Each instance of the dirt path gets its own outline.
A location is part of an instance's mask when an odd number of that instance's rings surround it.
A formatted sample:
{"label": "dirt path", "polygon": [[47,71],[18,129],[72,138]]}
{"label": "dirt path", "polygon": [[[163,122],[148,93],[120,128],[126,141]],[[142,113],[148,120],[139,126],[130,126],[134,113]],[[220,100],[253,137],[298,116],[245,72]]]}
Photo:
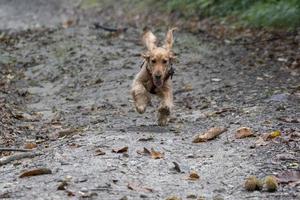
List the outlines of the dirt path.
{"label": "dirt path", "polygon": [[[126,33],[114,36],[100,29],[96,29],[87,21],[66,29],[61,27],[61,17],[45,23],[42,17],[41,22],[46,28],[36,28],[29,31],[18,31],[25,26],[17,24],[13,34],[8,35],[14,40],[9,44],[0,43],[1,66],[10,65],[19,75],[11,79],[19,98],[22,99],[22,112],[27,114],[15,125],[22,128],[14,144],[21,146],[27,141],[38,142],[38,149],[44,154],[31,159],[23,160],[0,167],[0,197],[16,199],[66,199],[68,194],[65,190],[57,190],[58,185],[64,180],[68,182],[67,188],[76,198],[85,197],[97,199],[162,199],[174,195],[185,199],[194,195],[210,199],[298,199],[300,188],[283,186],[276,193],[258,192],[248,193],[242,188],[245,177],[255,175],[261,178],[267,175],[291,168],[291,163],[296,163],[299,170],[299,144],[296,140],[288,143],[272,142],[266,146],[253,147],[257,137],[238,140],[234,137],[235,130],[242,126],[251,127],[257,136],[265,132],[279,130],[286,136],[300,130],[299,123],[285,123],[276,118],[284,116],[299,118],[299,74],[293,72],[274,64],[250,66],[243,62],[251,52],[240,46],[219,45],[207,40],[204,35],[195,35],[185,32],[180,32],[176,35],[175,50],[179,55],[179,63],[175,65],[176,73],[174,78],[175,108],[170,125],[166,127],[157,127],[155,121],[157,100],[154,100],[145,115],[139,115],[134,111],[129,93],[131,81],[139,69],[141,61],[138,55],[143,49],[138,39],[141,31],[130,27]],[[225,126],[229,130],[218,138],[209,142],[198,144],[192,143],[194,135],[215,126]],[[22,171],[33,167],[46,167],[52,170],[52,174],[27,178],[18,178]],[[152,159],[136,152],[145,148],[164,152],[164,159]],[[61,13],[56,6],[59,1],[41,6],[45,10]],[[191,170],[197,171],[201,178],[196,181],[185,180]],[[276,154],[287,153],[293,156],[293,160],[277,160]],[[124,154],[113,153],[112,149],[128,146],[128,152]],[[14,28],[18,14],[1,29]],[[13,3],[9,4],[2,0],[0,6],[5,5],[11,10],[19,8]],[[179,164],[181,172],[175,171],[173,161]],[[100,148],[106,155],[96,155]],[[66,3],[66,7],[71,9],[75,5]],[[159,32],[160,38],[165,33]],[[10,15],[6,13],[2,19]],[[21,12],[20,18],[24,18]]]}

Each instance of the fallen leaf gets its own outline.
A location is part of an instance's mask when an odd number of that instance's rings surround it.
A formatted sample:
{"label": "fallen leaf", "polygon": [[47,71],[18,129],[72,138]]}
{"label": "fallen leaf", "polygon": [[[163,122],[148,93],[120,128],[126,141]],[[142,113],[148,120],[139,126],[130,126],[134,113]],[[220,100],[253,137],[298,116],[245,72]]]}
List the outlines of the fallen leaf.
{"label": "fallen leaf", "polygon": [[192,171],[191,171],[187,179],[189,180],[193,180],[194,181],[199,179],[201,177],[196,173],[198,172]]}
{"label": "fallen leaf", "polygon": [[46,168],[35,168],[37,169],[33,169],[23,172],[19,177],[21,178],[33,176],[48,174],[52,174],[52,171],[50,169]]}
{"label": "fallen leaf", "polygon": [[181,172],[181,170],[179,164],[177,162],[173,162],[174,166],[174,168],[173,169],[179,173]]}
{"label": "fallen leaf", "polygon": [[155,149],[151,148],[151,158],[155,159],[159,159],[164,158],[164,154],[154,150]]}
{"label": "fallen leaf", "polygon": [[251,129],[247,127],[242,127],[240,128],[236,131],[235,138],[240,139],[247,137],[252,136],[254,135]]}
{"label": "fallen leaf", "polygon": [[182,89],[185,93],[186,92],[193,90],[193,88],[191,84],[185,84]]}
{"label": "fallen leaf", "polygon": [[37,144],[32,142],[29,142],[25,144],[24,147],[26,149],[32,149],[37,147]]}
{"label": "fallen leaf", "polygon": [[139,138],[138,141],[150,141],[154,139],[153,136],[149,136],[151,137]]}
{"label": "fallen leaf", "polygon": [[62,25],[64,27],[62,28],[66,28],[65,29],[70,27],[74,25],[75,25],[76,21],[72,19],[68,19],[64,21]]}
{"label": "fallen leaf", "polygon": [[288,170],[290,171],[285,171],[281,173],[280,173],[276,176],[278,180],[279,183],[287,183],[296,182],[300,181],[300,170]]}
{"label": "fallen leaf", "polygon": [[133,183],[128,183],[127,186],[128,189],[140,192],[153,192],[153,189],[152,188],[139,186]]}
{"label": "fallen leaf", "polygon": [[300,119],[293,118],[287,117],[281,117],[277,118],[278,120],[288,123],[300,123]]}
{"label": "fallen leaf", "polygon": [[68,128],[70,129],[66,129],[58,131],[57,134],[59,138],[67,136],[70,136],[78,132],[80,130],[76,128]]}
{"label": "fallen leaf", "polygon": [[66,185],[67,187],[68,185],[67,181],[62,181],[57,188],[57,190],[65,190],[66,189]]}
{"label": "fallen leaf", "polygon": [[181,198],[176,196],[169,196],[171,197],[167,197],[166,200],[181,200]]}
{"label": "fallen leaf", "polygon": [[64,190],[66,191],[68,196],[75,196],[75,192],[74,192],[70,190]]}
{"label": "fallen leaf", "polygon": [[287,153],[283,153],[281,154],[277,154],[276,157],[278,160],[295,160],[296,159],[294,155]]}
{"label": "fallen leaf", "polygon": [[265,141],[271,140],[277,137],[281,136],[281,132],[278,130],[268,133],[263,134],[263,136],[262,136]]}
{"label": "fallen leaf", "polygon": [[269,142],[264,140],[263,137],[258,137],[260,138],[256,141],[255,142],[255,146],[257,147],[261,146],[265,146],[265,145],[269,144]]}
{"label": "fallen leaf", "polygon": [[124,153],[128,151],[128,146],[127,146],[120,148],[116,148],[112,149],[112,152],[117,153]]}
{"label": "fallen leaf", "polygon": [[151,155],[151,153],[148,149],[144,147],[143,150],[137,150],[137,153],[141,155]]}
{"label": "fallen leaf", "polygon": [[103,155],[107,154],[105,152],[100,149],[96,149],[95,152],[95,156]]}
{"label": "fallen leaf", "polygon": [[210,129],[206,132],[204,134],[200,134],[196,136],[196,137],[193,141],[193,143],[205,142],[209,140],[213,139],[224,132],[228,130],[225,128],[212,128]]}

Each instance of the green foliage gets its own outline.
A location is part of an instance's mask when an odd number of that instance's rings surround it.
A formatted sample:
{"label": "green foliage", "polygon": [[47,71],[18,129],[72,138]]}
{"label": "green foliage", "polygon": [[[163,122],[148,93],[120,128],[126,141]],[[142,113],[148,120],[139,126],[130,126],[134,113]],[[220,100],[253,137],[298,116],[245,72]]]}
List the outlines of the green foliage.
{"label": "green foliage", "polygon": [[205,17],[209,16],[224,17],[237,16],[242,24],[257,27],[272,27],[285,28],[283,27],[291,28],[300,27],[300,0],[165,0],[165,9],[169,12],[179,12],[185,17],[196,16]]}
{"label": "green foliage", "polygon": [[287,27],[295,27],[300,26],[300,1],[293,0],[295,1],[277,1],[269,3],[263,3],[261,2],[254,5],[242,15],[245,22],[250,25],[257,27],[276,27],[280,28]]}

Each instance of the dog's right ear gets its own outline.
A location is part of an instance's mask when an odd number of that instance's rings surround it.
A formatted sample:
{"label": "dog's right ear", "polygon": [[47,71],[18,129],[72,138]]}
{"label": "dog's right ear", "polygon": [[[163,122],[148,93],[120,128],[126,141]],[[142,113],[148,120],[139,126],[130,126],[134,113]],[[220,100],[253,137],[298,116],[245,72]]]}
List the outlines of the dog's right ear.
{"label": "dog's right ear", "polygon": [[144,44],[147,48],[150,52],[151,51],[157,47],[156,45],[157,39],[156,37],[150,30],[146,29],[143,34],[142,39],[142,40]]}

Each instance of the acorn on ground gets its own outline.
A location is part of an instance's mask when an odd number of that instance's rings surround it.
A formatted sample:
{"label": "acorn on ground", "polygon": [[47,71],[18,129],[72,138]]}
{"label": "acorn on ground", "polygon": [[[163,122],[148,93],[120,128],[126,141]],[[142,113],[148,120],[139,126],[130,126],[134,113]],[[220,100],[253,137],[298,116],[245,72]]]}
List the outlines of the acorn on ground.
{"label": "acorn on ground", "polygon": [[251,176],[247,178],[246,179],[244,186],[247,191],[250,191],[261,190],[263,185],[261,181],[254,176]]}
{"label": "acorn on ground", "polygon": [[265,179],[265,186],[268,192],[273,192],[277,191],[278,187],[278,183],[276,178],[273,176],[267,176]]}

